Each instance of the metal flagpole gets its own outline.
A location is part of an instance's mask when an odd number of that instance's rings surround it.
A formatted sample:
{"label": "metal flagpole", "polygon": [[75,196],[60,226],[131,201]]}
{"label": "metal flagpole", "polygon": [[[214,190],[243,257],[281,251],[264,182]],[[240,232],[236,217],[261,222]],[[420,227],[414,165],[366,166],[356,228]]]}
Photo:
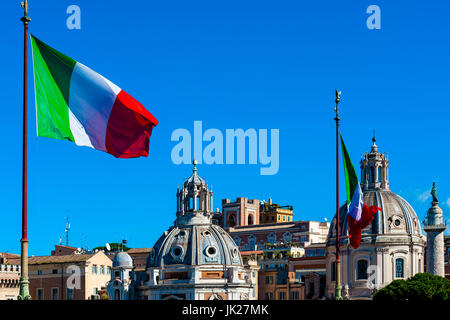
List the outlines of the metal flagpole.
{"label": "metal flagpole", "polygon": [[338,104],[339,106],[341,92],[336,91],[336,101],[335,99],[336,106],[335,108],[336,116],[334,120],[336,121],[336,261],[335,266],[336,268],[335,273],[336,277],[335,288],[335,300],[342,300],[341,291],[341,286],[340,249],[340,232],[339,201],[339,120],[340,122]]}
{"label": "metal flagpole", "polygon": [[28,243],[29,241],[27,237],[27,47],[28,25],[31,20],[27,15],[28,13],[28,4],[26,0],[20,3],[24,11],[24,15],[21,19],[24,26],[24,63],[23,96],[23,151],[22,184],[22,237],[20,241],[21,243],[21,269],[20,288],[18,300],[30,300],[28,274]]}

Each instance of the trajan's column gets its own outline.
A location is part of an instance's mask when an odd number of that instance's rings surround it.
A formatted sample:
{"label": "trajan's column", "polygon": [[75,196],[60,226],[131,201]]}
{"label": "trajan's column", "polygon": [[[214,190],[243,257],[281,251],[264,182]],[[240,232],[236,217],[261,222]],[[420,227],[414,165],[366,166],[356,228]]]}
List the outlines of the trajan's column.
{"label": "trajan's column", "polygon": [[438,202],[435,183],[433,183],[431,194],[433,198],[431,205],[427,213],[427,216],[424,222],[424,229],[427,233],[426,271],[431,274],[445,277],[444,266],[444,231],[446,228],[443,217],[443,210],[438,206],[439,202]]}

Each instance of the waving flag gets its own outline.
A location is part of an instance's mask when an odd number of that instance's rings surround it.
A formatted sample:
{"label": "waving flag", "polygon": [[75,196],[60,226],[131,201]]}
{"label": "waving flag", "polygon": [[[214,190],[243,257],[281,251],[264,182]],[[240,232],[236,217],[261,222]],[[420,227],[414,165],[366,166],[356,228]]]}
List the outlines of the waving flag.
{"label": "waving flag", "polygon": [[347,208],[349,231],[349,237],[351,246],[355,249],[359,247],[361,238],[361,231],[370,224],[370,222],[374,219],[374,215],[382,209],[376,206],[369,207],[363,203],[363,195],[357,175],[348,153],[342,137],[341,135],[341,140],[344,164],[347,196]]}
{"label": "waving flag", "polygon": [[118,158],[131,158],[143,156],[148,157],[149,143],[152,130],[158,123],[155,117],[136,100],[120,88],[99,74],[82,64],[55,50],[35,37],[31,36],[33,56],[38,136],[71,141],[80,146],[86,146],[109,153]]}

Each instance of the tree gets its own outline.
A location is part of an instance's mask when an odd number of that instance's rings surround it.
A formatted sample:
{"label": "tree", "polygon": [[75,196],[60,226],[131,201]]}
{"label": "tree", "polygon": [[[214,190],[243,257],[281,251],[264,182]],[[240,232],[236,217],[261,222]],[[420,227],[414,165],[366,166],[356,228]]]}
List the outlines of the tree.
{"label": "tree", "polygon": [[[110,247],[112,252],[124,251],[128,251],[130,248],[125,245],[126,244],[118,243],[110,243]],[[98,250],[102,250],[106,251],[106,247],[104,246],[101,246],[94,248],[93,251]]]}
{"label": "tree", "polygon": [[406,280],[395,280],[385,287],[379,290],[374,294],[373,299],[376,301],[397,301],[401,300],[420,301],[439,301],[450,300],[450,280],[439,276],[432,275],[428,273],[420,273]]}

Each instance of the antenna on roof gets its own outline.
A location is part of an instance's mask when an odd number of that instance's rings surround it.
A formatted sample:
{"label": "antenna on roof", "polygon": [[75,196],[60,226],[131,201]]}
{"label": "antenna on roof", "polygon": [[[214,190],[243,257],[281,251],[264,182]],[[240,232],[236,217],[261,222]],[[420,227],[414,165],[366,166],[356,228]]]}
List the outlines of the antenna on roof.
{"label": "antenna on roof", "polygon": [[66,237],[66,246],[69,246],[69,237],[70,223],[69,216],[67,216],[66,219],[66,225],[65,229]]}

